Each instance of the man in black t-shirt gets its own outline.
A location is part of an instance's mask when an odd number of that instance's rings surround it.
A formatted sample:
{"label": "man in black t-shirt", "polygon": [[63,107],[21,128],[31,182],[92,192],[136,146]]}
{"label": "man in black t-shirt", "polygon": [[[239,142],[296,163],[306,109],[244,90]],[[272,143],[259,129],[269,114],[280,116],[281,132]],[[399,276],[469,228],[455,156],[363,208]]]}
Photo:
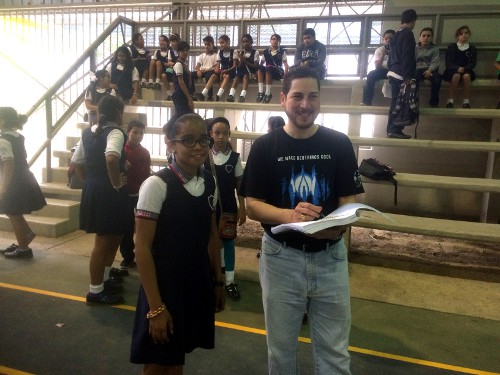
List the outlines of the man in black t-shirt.
{"label": "man in black t-shirt", "polygon": [[341,238],[347,227],[332,227],[309,236],[293,231],[274,235],[270,228],[278,224],[314,220],[344,204],[355,202],[355,195],[364,192],[351,142],[344,134],[313,124],[320,110],[320,86],[318,74],[314,69],[302,67],[290,71],[284,79],[281,103],[289,119],[285,126],[258,138],[253,145],[245,169],[242,185],[242,195],[246,197],[247,208],[249,217],[262,223],[265,231],[260,260],[260,274],[266,323],[270,374],[297,375],[297,338],[303,315],[307,311],[312,327],[316,371],[321,374],[350,374],[350,357],[347,351],[351,317],[347,260],[347,250]]}

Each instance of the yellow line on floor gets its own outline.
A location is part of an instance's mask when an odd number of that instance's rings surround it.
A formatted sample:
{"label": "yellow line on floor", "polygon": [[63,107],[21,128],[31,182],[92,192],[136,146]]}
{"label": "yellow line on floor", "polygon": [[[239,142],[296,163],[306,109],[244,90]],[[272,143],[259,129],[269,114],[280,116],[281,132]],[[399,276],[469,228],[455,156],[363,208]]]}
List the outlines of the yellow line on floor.
{"label": "yellow line on floor", "polygon": [[35,375],[33,374],[17,370],[2,366],[0,366],[0,375]]}
{"label": "yellow line on floor", "polygon": [[[447,370],[474,375],[500,375],[500,373],[490,372],[451,365],[408,357],[361,348],[349,346],[349,351],[354,352],[404,362]],[[27,287],[4,283],[0,282],[0,287],[44,295],[65,299],[81,302],[86,302],[85,298],[71,295]],[[267,335],[265,330],[229,323],[216,321],[215,325],[219,327],[235,330],[262,335]],[[129,311],[136,311],[135,307],[127,305],[114,305],[113,307]],[[297,341],[305,343],[311,343],[311,338],[299,337]],[[19,372],[7,372],[6,375],[24,375],[29,373]],[[4,368],[0,366],[0,375],[3,375]],[[11,370],[6,368],[4,369]]]}

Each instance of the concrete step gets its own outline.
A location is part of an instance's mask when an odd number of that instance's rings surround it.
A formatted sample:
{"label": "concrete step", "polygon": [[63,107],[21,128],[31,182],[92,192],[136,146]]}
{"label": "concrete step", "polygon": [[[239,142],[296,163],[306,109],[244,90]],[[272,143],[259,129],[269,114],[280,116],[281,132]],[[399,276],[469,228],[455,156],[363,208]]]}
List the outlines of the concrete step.
{"label": "concrete step", "polygon": [[41,189],[44,194],[46,198],[52,198],[66,200],[75,201],[80,202],[81,198],[81,194],[82,190],[78,189],[71,189],[64,183],[52,182],[48,183],[43,181],[40,185]]}
{"label": "concrete step", "polygon": [[[30,227],[37,235],[53,238],[59,237],[79,229],[79,224],[78,220],[71,220],[67,218],[57,217],[53,217],[30,215],[24,215],[24,216]],[[8,231],[12,231],[12,227],[9,219],[4,215],[0,215],[0,230]]]}
{"label": "concrete step", "polygon": [[[51,168],[52,174],[52,180],[51,182],[63,183],[67,183],[68,181],[68,168],[70,167],[53,167]],[[47,168],[43,167],[45,168],[42,168],[42,180],[43,182],[47,182]]]}
{"label": "concrete step", "polygon": [[79,141],[80,141],[81,137],[73,136],[66,136],[66,149],[71,150],[71,148],[75,147]]}
{"label": "concrete step", "polygon": [[71,200],[67,200],[51,198],[46,198],[47,205],[40,210],[32,213],[33,216],[41,216],[52,217],[67,218],[71,220],[79,220],[80,201]]}

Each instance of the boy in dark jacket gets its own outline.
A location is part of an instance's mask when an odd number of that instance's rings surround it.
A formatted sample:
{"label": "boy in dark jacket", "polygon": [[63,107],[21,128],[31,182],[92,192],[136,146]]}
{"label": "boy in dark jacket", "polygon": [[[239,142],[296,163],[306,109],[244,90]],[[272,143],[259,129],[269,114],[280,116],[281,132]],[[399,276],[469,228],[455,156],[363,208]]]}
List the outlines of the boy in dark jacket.
{"label": "boy in dark jacket", "polygon": [[294,66],[310,67],[316,70],[320,78],[324,79],[326,75],[326,68],[325,64],[326,56],[326,46],[315,39],[315,31],[311,28],[306,28],[303,33],[303,42],[297,48],[295,53],[294,62]]}

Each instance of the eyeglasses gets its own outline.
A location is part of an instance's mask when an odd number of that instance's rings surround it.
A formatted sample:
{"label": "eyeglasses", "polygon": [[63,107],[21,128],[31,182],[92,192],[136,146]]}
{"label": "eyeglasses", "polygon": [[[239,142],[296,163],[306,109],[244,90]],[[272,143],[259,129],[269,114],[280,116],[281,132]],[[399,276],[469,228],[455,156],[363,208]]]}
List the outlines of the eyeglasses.
{"label": "eyeglasses", "polygon": [[202,147],[208,147],[212,145],[213,141],[208,135],[203,135],[197,140],[193,138],[195,137],[189,136],[179,139],[171,139],[171,141],[175,142],[179,142],[183,144],[186,147],[195,147],[196,143],[198,143]]}

